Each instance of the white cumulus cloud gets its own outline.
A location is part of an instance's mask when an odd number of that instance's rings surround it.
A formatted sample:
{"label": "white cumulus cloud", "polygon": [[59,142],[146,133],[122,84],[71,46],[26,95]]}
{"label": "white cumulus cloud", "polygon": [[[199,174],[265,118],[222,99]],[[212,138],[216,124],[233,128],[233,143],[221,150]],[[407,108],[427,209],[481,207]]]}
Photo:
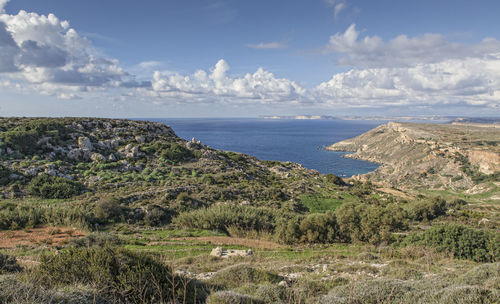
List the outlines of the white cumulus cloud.
{"label": "white cumulus cloud", "polygon": [[[42,89],[47,92],[53,90],[53,94],[65,97],[70,95],[62,95],[59,90],[85,91],[110,87],[133,86],[134,82],[133,77],[124,71],[117,60],[104,57],[93,47],[90,41],[80,35],[70,27],[69,22],[61,20],[51,13],[47,16],[21,11],[15,15],[0,13],[0,51],[2,55],[0,59],[0,76],[25,83],[36,90]],[[0,7],[4,6],[7,1],[2,1]]]}
{"label": "white cumulus cloud", "polygon": [[409,37],[405,35],[400,35],[385,43],[379,36],[367,36],[360,39],[360,33],[356,28],[356,24],[351,24],[344,33],[336,33],[330,37],[329,42],[325,48],[325,52],[342,54],[345,55],[338,60],[338,64],[360,67],[393,67],[412,66],[416,64],[430,63],[434,63],[450,59],[483,58],[500,51],[500,41],[492,38],[485,38],[480,43],[469,45],[461,44],[448,41],[442,35],[436,34],[426,34],[414,37]]}
{"label": "white cumulus cloud", "polygon": [[154,73],[152,85],[153,90],[157,97],[175,100],[183,98],[187,101],[216,101],[247,102],[273,103],[286,102],[295,103],[306,102],[306,90],[301,86],[295,82],[285,79],[276,78],[273,74],[260,68],[252,74],[248,73],[241,77],[233,77],[227,74],[230,68],[227,62],[221,59],[210,72],[199,70],[191,75],[184,75],[176,74],[164,75],[158,71]]}
{"label": "white cumulus cloud", "polygon": [[430,64],[418,64],[412,67],[354,69],[344,73],[335,74],[330,81],[325,82],[316,87],[314,91],[316,98],[326,104],[335,105],[366,106],[375,107],[409,105],[407,106],[430,105],[456,105],[460,104],[477,105],[496,108],[500,107],[500,57],[500,53],[490,55],[487,59],[481,58],[452,59]]}

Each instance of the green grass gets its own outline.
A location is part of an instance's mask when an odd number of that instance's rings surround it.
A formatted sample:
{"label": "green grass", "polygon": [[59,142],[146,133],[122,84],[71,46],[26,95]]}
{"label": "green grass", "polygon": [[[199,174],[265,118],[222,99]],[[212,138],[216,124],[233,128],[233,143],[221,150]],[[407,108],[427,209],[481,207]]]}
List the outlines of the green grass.
{"label": "green grass", "polygon": [[333,211],[346,201],[340,199],[330,198],[319,195],[306,194],[301,196],[300,199],[301,203],[308,208],[311,213],[322,213],[328,211]]}

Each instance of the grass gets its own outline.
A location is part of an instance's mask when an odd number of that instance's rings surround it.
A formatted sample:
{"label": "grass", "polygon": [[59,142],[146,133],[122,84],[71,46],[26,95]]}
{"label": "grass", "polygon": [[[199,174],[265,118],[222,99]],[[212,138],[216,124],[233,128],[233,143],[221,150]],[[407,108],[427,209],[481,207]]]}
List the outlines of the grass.
{"label": "grass", "polygon": [[319,195],[306,194],[299,197],[302,204],[308,208],[311,213],[322,213],[328,211],[333,211],[346,201],[343,199],[330,198]]}

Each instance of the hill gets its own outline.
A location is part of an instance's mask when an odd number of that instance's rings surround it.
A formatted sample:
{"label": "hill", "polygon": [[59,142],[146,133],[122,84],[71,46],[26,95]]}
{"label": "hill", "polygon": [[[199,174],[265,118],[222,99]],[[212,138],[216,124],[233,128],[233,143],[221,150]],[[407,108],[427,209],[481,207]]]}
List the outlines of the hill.
{"label": "hill", "polygon": [[390,122],[367,132],[355,138],[336,143],[325,148],[329,150],[355,152],[346,156],[380,163],[384,164],[374,172],[363,176],[369,180],[386,185],[407,188],[468,190],[484,182],[500,182],[500,129],[493,127],[451,124],[432,124],[400,123]]}
{"label": "hill", "polygon": [[[440,197],[434,194],[407,195],[410,191],[378,191],[371,182],[354,181],[348,183],[333,174],[323,175],[293,163],[259,160],[251,156],[233,152],[215,150],[195,140],[187,141],[177,137],[171,128],[162,124],[143,121],[85,118],[43,119],[39,118],[1,118],[0,124],[0,303],[332,303],[497,303],[499,298],[500,241],[498,212],[461,196]],[[411,145],[412,132],[393,125],[396,131],[384,130],[380,134],[392,134],[387,142],[404,158],[404,147]],[[470,165],[472,183],[481,168]],[[355,141],[344,146],[353,149],[360,143]],[[389,158],[384,151],[377,159]],[[488,179],[495,175],[480,173]]]}

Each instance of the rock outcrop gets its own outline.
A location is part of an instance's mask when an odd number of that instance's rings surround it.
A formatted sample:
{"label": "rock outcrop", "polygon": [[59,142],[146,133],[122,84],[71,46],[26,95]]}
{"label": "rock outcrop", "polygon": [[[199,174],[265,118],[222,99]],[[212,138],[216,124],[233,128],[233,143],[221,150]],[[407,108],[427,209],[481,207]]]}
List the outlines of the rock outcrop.
{"label": "rock outcrop", "polygon": [[492,174],[500,171],[500,130],[496,128],[475,127],[470,125],[430,124],[402,123],[391,122],[375,128],[357,137],[328,146],[326,150],[354,152],[345,156],[375,162],[382,164],[376,171],[365,175],[360,178],[391,186],[414,188],[416,187],[442,189],[442,188],[467,189],[475,185],[473,177],[479,174]]}

